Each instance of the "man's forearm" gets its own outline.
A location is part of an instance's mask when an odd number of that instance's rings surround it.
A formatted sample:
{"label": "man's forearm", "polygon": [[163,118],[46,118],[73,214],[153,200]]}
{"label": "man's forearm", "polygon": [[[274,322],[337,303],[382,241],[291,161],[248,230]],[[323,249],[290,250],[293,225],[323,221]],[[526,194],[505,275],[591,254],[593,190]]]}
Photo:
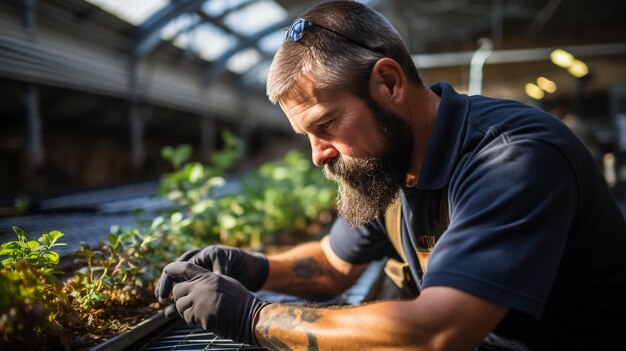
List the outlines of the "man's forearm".
{"label": "man's forearm", "polygon": [[271,350],[305,350],[309,351],[324,350],[353,350],[362,347],[369,349],[410,349],[415,350],[422,343],[428,340],[425,334],[410,327],[411,323],[403,323],[402,319],[406,314],[393,312],[413,308],[413,303],[406,301],[392,301],[354,307],[317,308],[274,304],[269,305],[261,310],[256,327],[256,336],[261,345]]}
{"label": "man's forearm", "polygon": [[255,337],[261,345],[272,350],[353,350],[357,349],[378,350],[473,350],[480,342],[500,321],[508,311],[506,307],[453,288],[443,287],[431,287],[423,290],[418,298],[413,300],[384,301],[351,307],[323,308],[269,304],[261,309],[255,322]]}
{"label": "man's forearm", "polygon": [[339,272],[330,264],[319,243],[315,242],[302,245],[282,254],[268,257],[270,270],[267,281],[263,289],[298,296],[309,299],[318,300],[331,298],[342,292],[357,279],[364,268],[359,267],[348,272]]}

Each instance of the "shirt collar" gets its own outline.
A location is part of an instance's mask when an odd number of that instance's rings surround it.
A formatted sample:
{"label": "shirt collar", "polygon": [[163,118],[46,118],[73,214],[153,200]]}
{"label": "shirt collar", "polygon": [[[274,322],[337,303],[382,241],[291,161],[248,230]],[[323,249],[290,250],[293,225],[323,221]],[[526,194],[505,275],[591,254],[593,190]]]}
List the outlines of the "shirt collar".
{"label": "shirt collar", "polygon": [[438,95],[441,99],[434,126],[429,142],[428,149],[416,188],[426,190],[440,189],[447,185],[457,162],[458,156],[463,142],[466,120],[469,110],[469,99],[467,95],[462,94],[458,94],[450,84],[445,82],[441,82],[430,85],[430,89]]}

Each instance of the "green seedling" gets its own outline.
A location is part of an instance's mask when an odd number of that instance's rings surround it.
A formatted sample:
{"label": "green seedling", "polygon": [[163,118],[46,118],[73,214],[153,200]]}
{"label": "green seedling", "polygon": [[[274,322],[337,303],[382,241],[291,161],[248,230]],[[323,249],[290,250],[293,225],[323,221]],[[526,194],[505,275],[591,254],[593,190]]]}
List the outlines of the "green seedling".
{"label": "green seedling", "polygon": [[54,269],[59,262],[60,256],[57,252],[52,250],[53,247],[67,245],[64,243],[57,243],[57,240],[65,234],[58,231],[52,231],[44,234],[36,240],[31,240],[22,229],[13,226],[13,230],[19,240],[4,242],[0,247],[0,257],[6,257],[2,260],[2,264],[5,269],[14,270],[17,263],[22,262],[26,262],[49,273],[55,273],[60,274],[64,273]]}

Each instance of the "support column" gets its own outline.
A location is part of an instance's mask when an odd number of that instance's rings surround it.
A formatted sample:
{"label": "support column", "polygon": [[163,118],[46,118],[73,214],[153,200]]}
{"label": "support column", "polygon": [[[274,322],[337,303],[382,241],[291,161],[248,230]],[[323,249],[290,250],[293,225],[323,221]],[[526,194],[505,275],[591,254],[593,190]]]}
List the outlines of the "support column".
{"label": "support column", "polygon": [[491,23],[491,36],[494,44],[494,48],[498,49],[502,49],[503,45],[503,0],[492,0]]}
{"label": "support column", "polygon": [[29,30],[34,32],[36,28],[36,0],[23,0],[24,10],[23,25]]}
{"label": "support column", "polygon": [[215,122],[206,115],[200,117],[201,145],[201,156],[204,163],[209,162],[214,147],[215,129]]}
{"label": "support column", "polygon": [[30,163],[32,168],[36,168],[43,165],[44,155],[41,129],[40,108],[39,87],[34,84],[29,84],[25,96],[25,106],[27,122],[27,147]]}
{"label": "support column", "polygon": [[143,143],[143,125],[141,116],[139,96],[138,90],[137,63],[134,59],[130,62],[129,77],[129,120],[131,156],[131,165],[133,172],[138,173],[142,170],[145,157]]}
{"label": "support column", "polygon": [[251,122],[250,110],[248,101],[250,97],[250,95],[247,91],[243,90],[239,93],[243,98],[238,104],[238,113],[237,115],[241,118],[239,124],[238,133],[243,143],[243,152],[242,159],[239,165],[244,169],[249,167],[251,162],[250,148],[251,142],[250,143],[251,133],[252,129]]}
{"label": "support column", "polygon": [[237,124],[233,133],[240,138],[243,144],[242,156],[240,161],[236,162],[236,167],[239,169],[247,169],[253,166],[252,139],[255,125],[254,124],[255,120],[252,115],[256,112],[251,109],[250,101],[252,101],[253,97],[250,89],[245,87],[239,79],[231,85],[234,95],[239,98],[234,99],[236,115],[238,119],[235,123]]}
{"label": "support column", "polygon": [[131,149],[131,163],[133,171],[138,172],[142,169],[144,162],[143,131],[143,126],[139,103],[138,101],[131,101],[129,108],[130,143]]}

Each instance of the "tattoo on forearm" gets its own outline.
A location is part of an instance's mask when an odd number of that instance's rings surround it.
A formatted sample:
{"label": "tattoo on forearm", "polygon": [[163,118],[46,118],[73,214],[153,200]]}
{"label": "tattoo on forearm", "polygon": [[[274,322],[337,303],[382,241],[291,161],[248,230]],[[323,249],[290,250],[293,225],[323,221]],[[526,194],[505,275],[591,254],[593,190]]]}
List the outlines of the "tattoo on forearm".
{"label": "tattoo on forearm", "polygon": [[319,351],[319,347],[318,345],[316,336],[311,332],[307,332],[308,344],[306,351]]}
{"label": "tattoo on forearm", "polygon": [[320,317],[319,313],[313,310],[309,309],[302,309],[301,319],[305,322],[312,323],[316,322]]}
{"label": "tattoo on forearm", "polygon": [[307,351],[318,351],[319,349],[316,335],[312,332],[303,327],[303,323],[314,323],[320,319],[320,314],[316,311],[312,309],[298,306],[272,305],[267,307],[267,317],[261,320],[258,328],[261,335],[270,345],[278,350],[290,350],[292,349],[276,335],[271,335],[270,328],[274,326],[278,326],[282,329],[287,330],[298,328],[303,328],[307,336],[308,342]]}
{"label": "tattoo on forearm", "polygon": [[308,257],[295,261],[293,268],[293,273],[297,278],[308,279],[314,278],[322,275],[322,270],[320,266],[314,258]]}

